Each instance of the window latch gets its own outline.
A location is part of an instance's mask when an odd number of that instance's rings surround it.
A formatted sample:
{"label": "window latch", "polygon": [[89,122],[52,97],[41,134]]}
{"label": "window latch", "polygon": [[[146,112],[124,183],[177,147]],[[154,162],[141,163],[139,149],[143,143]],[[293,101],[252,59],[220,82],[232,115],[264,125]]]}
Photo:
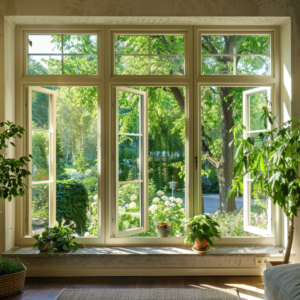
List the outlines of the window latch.
{"label": "window latch", "polygon": [[197,171],[197,164],[198,164],[197,160],[197,156],[196,155],[194,159],[195,163],[195,167]]}

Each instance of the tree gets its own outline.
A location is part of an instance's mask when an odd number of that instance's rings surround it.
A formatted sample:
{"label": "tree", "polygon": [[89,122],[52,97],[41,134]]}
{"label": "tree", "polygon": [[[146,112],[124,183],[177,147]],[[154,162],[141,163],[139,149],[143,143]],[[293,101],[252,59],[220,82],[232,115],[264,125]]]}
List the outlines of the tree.
{"label": "tree", "polygon": [[64,157],[62,150],[61,140],[59,135],[56,135],[56,180],[64,180],[68,179],[68,176],[65,170]]}

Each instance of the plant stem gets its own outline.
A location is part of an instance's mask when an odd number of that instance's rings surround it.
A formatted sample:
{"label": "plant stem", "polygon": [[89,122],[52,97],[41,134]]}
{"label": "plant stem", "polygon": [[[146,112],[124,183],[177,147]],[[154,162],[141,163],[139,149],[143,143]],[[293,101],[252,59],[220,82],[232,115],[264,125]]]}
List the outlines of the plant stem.
{"label": "plant stem", "polygon": [[289,217],[289,225],[288,242],[287,247],[285,253],[284,261],[283,262],[284,264],[288,264],[289,262],[292,246],[293,241],[294,229],[294,216],[290,216],[292,217]]}

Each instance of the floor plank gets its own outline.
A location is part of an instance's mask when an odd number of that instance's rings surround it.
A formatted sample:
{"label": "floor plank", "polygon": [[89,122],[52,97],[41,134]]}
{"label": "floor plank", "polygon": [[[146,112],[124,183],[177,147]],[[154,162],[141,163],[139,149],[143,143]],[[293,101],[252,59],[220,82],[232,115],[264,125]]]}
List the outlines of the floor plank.
{"label": "floor plank", "polygon": [[254,300],[265,299],[263,291],[263,282],[262,277],[183,277],[158,277],[77,277],[55,278],[26,278],[25,287],[19,294],[1,299],[10,300],[55,300],[63,288],[207,288],[211,289],[228,288],[235,288],[239,291],[241,300]]}

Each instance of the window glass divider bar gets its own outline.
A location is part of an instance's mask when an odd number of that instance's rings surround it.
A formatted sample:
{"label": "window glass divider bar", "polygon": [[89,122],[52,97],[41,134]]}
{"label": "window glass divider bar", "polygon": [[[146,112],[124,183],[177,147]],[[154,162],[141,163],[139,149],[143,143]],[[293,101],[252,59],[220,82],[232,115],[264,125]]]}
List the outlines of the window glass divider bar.
{"label": "window glass divider bar", "polygon": [[[32,54],[28,53],[28,56],[97,56],[97,53],[86,54],[84,53],[65,53],[61,52],[63,53],[34,53]],[[121,54],[120,56],[122,56]]]}
{"label": "window glass divider bar", "polygon": [[[237,54],[231,53],[233,54],[201,54],[202,57],[211,57],[222,56],[226,56],[230,57],[232,56],[236,57],[240,56],[247,57],[259,57],[263,56],[270,57],[270,55],[266,54]],[[177,55],[175,56],[180,56],[178,55]]]}
{"label": "window glass divider bar", "polygon": [[130,136],[141,136],[141,137],[144,135],[140,134],[126,133],[119,133],[119,135]]}
{"label": "window glass divider bar", "polygon": [[180,56],[181,57],[185,57],[185,55],[183,54],[152,54],[148,53],[150,54],[115,54],[115,56],[125,57],[126,56],[135,57],[139,56],[144,57],[176,57]]}
{"label": "window glass divider bar", "polygon": [[134,180],[130,181],[119,181],[118,184],[122,184],[135,183],[141,183],[144,181],[142,180]]}

